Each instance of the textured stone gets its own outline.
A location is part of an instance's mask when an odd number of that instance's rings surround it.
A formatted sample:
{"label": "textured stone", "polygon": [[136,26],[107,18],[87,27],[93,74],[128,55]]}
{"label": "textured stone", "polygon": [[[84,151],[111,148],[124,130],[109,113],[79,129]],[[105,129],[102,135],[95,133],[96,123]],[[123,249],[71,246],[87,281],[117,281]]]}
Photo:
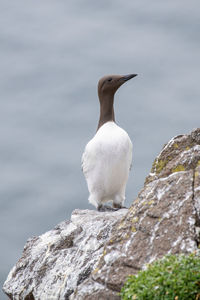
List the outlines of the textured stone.
{"label": "textured stone", "polygon": [[178,136],[169,141],[155,160],[151,172],[147,178],[144,187],[124,218],[113,229],[111,238],[105,247],[104,252],[98,264],[95,272],[93,272],[88,280],[77,288],[76,292],[81,299],[86,299],[88,294],[86,289],[87,285],[92,289],[92,281],[94,287],[97,282],[101,285],[101,289],[105,288],[117,293],[120,289],[129,274],[135,274],[141,269],[145,268],[146,264],[150,263],[166,254],[189,253],[197,250],[200,240],[200,150],[199,139],[200,129],[196,129],[191,134]]}
{"label": "textured stone", "polygon": [[101,213],[90,211],[75,211],[70,222],[64,222],[55,229],[37,238],[32,239],[27,242],[22,257],[10,273],[4,285],[4,291],[14,299],[58,299],[115,300],[120,299],[118,292],[129,274],[135,274],[156,259],[168,254],[185,253],[190,253],[198,249],[200,241],[200,129],[194,129],[191,134],[174,137],[165,145],[153,164],[152,169],[146,180],[143,188],[129,210],[121,210],[117,212]]}
{"label": "textured stone", "polygon": [[75,210],[72,214],[71,221],[62,222],[52,230],[40,236],[28,240],[26,244],[21,258],[10,272],[3,288],[6,294],[13,300],[22,299],[35,299],[42,300],[69,299],[70,294],[73,294],[74,289],[88,278],[91,272],[95,269],[98,259],[102,255],[104,245],[109,238],[114,224],[126,214],[127,209],[123,209],[115,212],[109,212],[103,213],[91,210]]}

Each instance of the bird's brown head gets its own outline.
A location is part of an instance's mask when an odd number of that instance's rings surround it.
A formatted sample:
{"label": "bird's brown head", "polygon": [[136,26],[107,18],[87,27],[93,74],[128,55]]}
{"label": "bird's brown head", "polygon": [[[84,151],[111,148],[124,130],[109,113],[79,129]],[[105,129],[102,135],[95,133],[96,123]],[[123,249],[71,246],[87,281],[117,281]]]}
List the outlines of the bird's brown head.
{"label": "bird's brown head", "polygon": [[102,98],[103,99],[109,97],[114,97],[115,92],[117,91],[119,87],[125,83],[127,81],[136,76],[138,75],[136,74],[130,74],[128,75],[107,75],[103,77],[99,80],[98,87],[98,95],[101,103]]}
{"label": "bird's brown head", "polygon": [[98,93],[100,104],[100,116],[97,130],[104,124],[109,121],[115,121],[114,109],[113,105],[114,99],[114,95],[118,88],[127,81],[136,76],[138,75],[136,74],[130,74],[128,75],[109,75],[105,76],[99,80],[98,87]]}

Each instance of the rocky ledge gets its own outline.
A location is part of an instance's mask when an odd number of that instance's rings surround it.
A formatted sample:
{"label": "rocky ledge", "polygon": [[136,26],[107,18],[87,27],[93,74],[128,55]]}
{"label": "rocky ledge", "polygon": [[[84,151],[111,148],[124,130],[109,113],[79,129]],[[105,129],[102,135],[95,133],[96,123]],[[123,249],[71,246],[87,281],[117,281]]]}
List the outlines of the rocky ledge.
{"label": "rocky ledge", "polygon": [[198,250],[200,240],[200,129],[195,129],[190,134],[176,136],[166,144],[154,162],[150,173],[146,180],[143,188],[129,210],[123,209],[116,212],[100,212],[85,210],[76,210],[72,213],[71,220],[62,223],[52,230],[40,236],[27,240],[22,256],[10,272],[3,288],[4,292],[12,299],[38,300],[77,299],[109,300],[120,299],[118,292],[129,274],[135,274],[147,264],[167,254],[188,253]]}

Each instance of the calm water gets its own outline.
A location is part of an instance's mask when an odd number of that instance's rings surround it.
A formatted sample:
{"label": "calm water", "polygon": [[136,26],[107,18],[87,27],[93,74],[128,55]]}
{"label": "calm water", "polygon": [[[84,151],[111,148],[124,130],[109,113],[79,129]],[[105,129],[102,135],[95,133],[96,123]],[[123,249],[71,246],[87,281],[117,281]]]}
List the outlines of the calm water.
{"label": "calm water", "polygon": [[[120,89],[116,96],[115,108],[117,122],[129,133],[134,145],[134,162],[127,189],[127,206],[136,197],[151,167],[152,162],[164,143],[177,134],[189,132],[195,127],[199,127],[200,97],[200,41],[199,37],[200,25],[199,13],[200,5],[199,1],[174,0],[168,1],[153,0],[135,1],[104,0],[98,1],[59,1],[45,0],[38,2],[32,0],[4,1],[0,0],[0,167],[0,228],[1,248],[0,277],[2,285],[10,269],[20,256],[26,240],[30,237],[44,232],[63,220],[70,217],[72,211],[76,208],[92,208],[87,201],[88,194],[86,184],[81,171],[80,162],[84,146],[93,135],[96,129],[99,110],[96,89],[97,81],[102,75],[112,73],[122,74],[139,73],[138,77],[129,82]],[[0,293],[1,300],[7,298]]]}

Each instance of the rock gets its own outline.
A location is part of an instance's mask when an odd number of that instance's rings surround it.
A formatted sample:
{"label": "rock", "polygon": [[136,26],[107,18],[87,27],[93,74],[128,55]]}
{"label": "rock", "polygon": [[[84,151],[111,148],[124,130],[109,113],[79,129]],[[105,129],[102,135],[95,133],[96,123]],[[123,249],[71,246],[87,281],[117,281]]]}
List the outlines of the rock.
{"label": "rock", "polygon": [[4,292],[12,299],[20,299],[31,300],[38,299],[42,300],[69,299],[69,296],[74,293],[74,289],[84,281],[96,267],[99,258],[103,253],[103,247],[110,237],[111,231],[114,225],[127,213],[127,209],[123,209],[115,212],[109,212],[103,213],[91,210],[75,210],[72,214],[71,221],[66,221],[56,226],[53,230],[49,231],[42,235],[28,240],[24,248],[22,256],[14,267],[10,272],[6,281],[3,287]]}
{"label": "rock", "polygon": [[[197,250],[200,240],[199,229],[200,231],[200,142],[199,138],[200,132],[200,128],[187,135],[177,136],[171,140],[164,147],[154,162],[151,172],[147,178],[144,187],[131,207],[127,214],[113,230],[111,238],[104,250],[104,254],[100,259],[97,269],[99,271],[91,273],[91,279],[112,290],[118,292],[129,274],[135,274],[147,264],[167,254],[185,253],[189,253]],[[77,294],[82,295],[82,300],[87,294],[81,285],[77,288]]]}
{"label": "rock", "polygon": [[76,210],[72,215],[71,221],[61,223],[57,228],[27,242],[22,257],[11,271],[4,285],[4,291],[13,299],[50,299],[58,299],[115,300],[120,299],[118,292],[129,274],[135,274],[149,263],[167,254],[189,253],[197,250],[200,242],[200,129],[195,129],[191,134],[178,136],[169,141],[155,160],[150,173],[146,180],[143,188],[129,210],[121,210],[116,212],[102,213],[91,211],[84,211]]}

